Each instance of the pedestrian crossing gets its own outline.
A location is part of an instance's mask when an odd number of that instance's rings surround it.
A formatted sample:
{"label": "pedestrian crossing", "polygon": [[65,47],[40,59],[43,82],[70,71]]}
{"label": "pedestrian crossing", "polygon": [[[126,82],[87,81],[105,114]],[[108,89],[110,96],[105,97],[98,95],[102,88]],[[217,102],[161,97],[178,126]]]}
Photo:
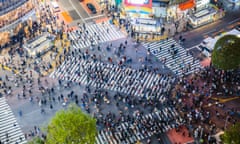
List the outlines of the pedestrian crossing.
{"label": "pedestrian crossing", "polygon": [[13,113],[10,108],[10,107],[7,103],[5,98],[3,97],[1,98],[0,99],[0,138],[1,144],[16,144],[14,143],[22,144],[26,144],[27,142],[25,139],[24,134],[23,134],[19,125],[17,122],[16,118],[15,118]]}
{"label": "pedestrian crossing", "polygon": [[170,39],[161,41],[153,42],[149,42],[143,43],[143,46],[155,56],[162,62],[171,70],[178,76],[183,77],[181,76],[187,75],[199,70],[200,67],[201,69],[201,66],[198,59],[195,58],[191,55],[179,44],[173,39],[172,38]]}
{"label": "pedestrian crossing", "polygon": [[[182,125],[183,121],[183,119],[182,119],[174,108],[166,107],[160,110],[157,110],[152,113],[146,114],[148,115],[143,115],[139,114],[135,116],[133,120],[128,122],[124,122],[116,125],[115,127],[107,128],[98,132],[98,134],[96,138],[96,144],[103,144],[107,143],[112,144],[133,144],[144,139],[148,138],[156,134],[164,133],[171,129],[175,128],[178,126]],[[162,139],[161,141],[168,141],[163,139]]]}
{"label": "pedestrian crossing", "polygon": [[76,49],[80,49],[100,44],[106,42],[115,40],[120,39],[125,37],[125,35],[113,25],[107,22],[103,23],[100,23],[87,25],[83,28],[84,27],[80,27],[76,30],[69,32],[68,33],[68,38],[69,36],[73,48]]}
{"label": "pedestrian crossing", "polygon": [[63,80],[72,81],[86,85],[94,87],[118,92],[135,96],[139,96],[147,98],[155,98],[161,101],[165,102],[165,93],[171,90],[171,85],[175,82],[175,78],[171,76],[165,75],[156,74],[152,72],[148,72],[144,70],[138,70],[111,64],[106,64],[98,61],[94,61],[79,59],[75,57],[70,57],[62,63],[59,68],[50,74],[50,78],[57,78]]}

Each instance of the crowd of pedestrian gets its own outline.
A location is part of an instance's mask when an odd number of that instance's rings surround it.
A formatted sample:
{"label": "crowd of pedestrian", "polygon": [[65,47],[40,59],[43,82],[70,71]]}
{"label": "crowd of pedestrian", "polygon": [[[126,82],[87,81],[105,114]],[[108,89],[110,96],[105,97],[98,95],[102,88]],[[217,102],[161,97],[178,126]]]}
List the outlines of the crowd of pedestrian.
{"label": "crowd of pedestrian", "polygon": [[[97,120],[97,125],[99,129],[108,132],[115,133],[117,128],[123,123],[127,122],[137,127],[126,128],[128,132],[123,132],[120,128],[119,130],[122,136],[121,141],[132,134],[140,131],[147,134],[152,133],[156,134],[162,127],[157,121],[159,119],[153,117],[143,118],[146,114],[153,113],[158,109],[163,109],[167,107],[176,108],[183,114],[183,122],[181,118],[173,119],[168,119],[168,115],[160,122],[168,125],[170,122],[177,131],[181,129],[180,125],[184,123],[192,133],[195,139],[206,139],[210,144],[212,141],[211,136],[217,132],[217,125],[210,119],[214,114],[219,118],[225,118],[234,123],[238,121],[234,116],[239,110],[233,109],[223,115],[218,111],[213,112],[206,109],[206,103],[209,107],[209,99],[214,95],[221,95],[226,97],[230,95],[240,95],[240,76],[239,71],[222,71],[215,69],[211,66],[204,69],[195,74],[191,77],[185,77],[179,78],[177,85],[180,88],[175,88],[175,97],[172,98],[170,91],[174,85],[174,81],[173,76],[162,74],[160,69],[154,68],[144,65],[138,70],[134,71],[131,67],[127,68],[128,59],[124,54],[128,45],[127,39],[116,48],[112,46],[112,42],[105,45],[94,45],[93,40],[91,46],[99,52],[108,51],[113,51],[120,60],[115,62],[113,57],[106,57],[107,61],[103,61],[102,55],[91,54],[89,49],[84,50],[78,49],[71,50],[71,47],[65,47],[62,54],[59,55],[59,59],[56,61],[56,65],[65,64],[67,67],[73,64],[77,65],[78,69],[74,73],[79,77],[82,75],[87,75],[87,86],[80,82],[75,83],[70,74],[73,69],[66,68],[66,70],[61,67],[58,68],[61,78],[56,82],[49,82],[48,78],[42,76],[41,72],[35,73],[34,69],[38,64],[33,64],[28,62],[30,58],[26,55],[15,61],[14,52],[10,54],[9,58],[4,58],[1,62],[3,70],[7,66],[11,66],[14,74],[8,73],[2,77],[0,87],[2,88],[5,95],[13,96],[12,91],[19,88],[20,92],[14,93],[19,101],[24,100],[28,100],[29,102],[39,106],[41,116],[47,114],[46,109],[51,110],[60,105],[64,107],[70,103],[75,103],[81,107],[87,113],[92,114]],[[49,6],[40,6],[41,14],[41,21],[39,25],[41,30],[44,23],[50,26],[45,31],[56,32],[57,18],[52,12]],[[25,134],[25,138],[41,135],[40,129],[35,125],[34,128]],[[142,81],[143,77],[150,75],[156,75],[155,81],[151,81],[149,87],[145,86],[145,81]],[[83,38],[88,37],[88,32],[83,24],[78,31],[79,35]],[[177,55],[178,51],[172,46],[169,50],[173,58]],[[20,109],[18,113],[20,117],[24,116],[25,112]],[[73,90],[74,86],[84,90],[81,92]],[[215,106],[224,108],[224,104],[218,102]],[[84,65],[80,62],[95,63],[95,67],[89,64]],[[140,61],[150,61],[147,56]],[[110,78],[110,73],[118,73],[115,76]],[[113,87],[117,87],[115,91],[107,89]],[[164,99],[157,99],[159,95],[163,95]],[[122,88],[132,92],[122,92]],[[128,77],[128,81],[122,84],[126,77]],[[60,73],[65,71],[69,74],[64,75]],[[128,21],[124,27],[130,27]],[[116,110],[106,109],[111,106]],[[138,75],[139,79],[132,77]],[[43,133],[42,138],[47,138]],[[69,43],[74,44],[75,40]],[[65,95],[62,91],[68,92]],[[61,26],[65,26],[64,21]],[[151,144],[151,139],[147,141]],[[17,74],[15,71],[21,71]],[[130,31],[130,35],[134,35]],[[136,92],[139,88],[140,92]],[[96,33],[97,40],[99,39]],[[172,113],[168,110],[167,113]],[[89,83],[96,83],[91,85]]]}
{"label": "crowd of pedestrian", "polygon": [[[69,102],[74,102],[83,108],[86,112],[91,113],[98,119],[98,125],[101,129],[108,128],[110,124],[117,125],[121,122],[126,122],[133,121],[133,114],[123,112],[127,110],[136,111],[141,115],[146,114],[149,112],[154,112],[153,108],[160,108],[167,105],[164,101],[157,103],[153,102],[157,100],[153,97],[152,98],[140,97],[135,97],[121,93],[108,91],[108,89],[103,89],[100,87],[96,87],[84,86],[80,83],[77,84],[79,86],[85,87],[85,93],[81,96],[77,93],[73,91],[66,95],[62,94],[56,95],[56,92],[58,88],[67,90],[71,89],[72,86],[77,85],[70,81],[66,82],[66,81],[59,80],[57,84],[51,87],[48,83],[49,81],[39,75],[35,79],[33,76],[34,71],[27,70],[32,66],[28,66],[27,60],[30,58],[23,57],[21,61],[22,63],[16,69],[24,71],[23,75],[10,76],[6,75],[3,79],[3,88],[6,94],[9,89],[13,89],[17,88],[20,89],[20,93],[17,93],[16,96],[18,100],[27,100],[31,103],[36,104],[40,107],[40,114],[46,114],[46,109],[53,109],[55,105],[59,105],[66,106]],[[75,63],[79,60],[93,61],[97,62],[99,59],[89,54],[87,49],[85,52],[79,49],[79,51],[75,50],[66,50],[59,60],[58,62],[61,64],[63,59],[67,61],[72,57],[74,57]],[[89,67],[86,67],[86,71],[89,75],[89,81],[94,80],[94,77],[102,81],[102,82],[106,81],[107,76],[103,72],[103,68],[91,67],[89,64]],[[159,74],[160,77],[165,77],[167,83],[169,75],[164,76],[164,75],[161,76],[160,71],[155,69],[149,69],[145,67],[139,71],[143,71],[141,73],[153,73]],[[116,104],[118,110],[117,114],[111,111],[105,112],[104,105],[112,105]],[[13,58],[9,57],[11,58],[3,60],[4,65],[15,65],[11,62]],[[118,52],[125,52],[123,47],[127,45],[127,41],[125,41],[125,44],[120,44]],[[129,75],[130,77],[134,72],[130,69],[124,72],[125,76]],[[118,63],[118,67],[116,67],[115,71],[118,71],[126,67]],[[21,117],[25,115],[25,113],[23,110],[19,110],[19,116]],[[157,86],[157,80],[154,85],[155,89],[159,89],[165,85]],[[145,92],[151,92],[154,96],[154,90],[150,89]],[[129,81],[129,84],[125,86],[128,87],[132,85],[132,81]],[[36,135],[33,131],[26,135]],[[107,49],[113,49],[110,45],[105,48]],[[168,88],[165,95],[168,95],[169,88]],[[113,62],[109,61],[107,62],[113,65]],[[146,113],[145,108],[150,110]],[[123,58],[123,64],[125,61]],[[99,85],[103,85],[100,82]],[[104,50],[100,48],[102,51]]]}
{"label": "crowd of pedestrian", "polygon": [[[177,106],[180,112],[182,113],[187,125],[190,129],[196,139],[205,140],[205,142],[212,143],[214,142],[213,136],[218,132],[226,129],[226,127],[239,122],[239,113],[240,109],[236,108],[232,108],[226,107],[225,103],[220,101],[221,98],[230,98],[235,96],[239,96],[240,90],[239,79],[240,81],[240,75],[239,70],[227,71],[215,69],[213,66],[208,66],[193,75],[181,78],[178,83],[177,87],[174,92],[175,97],[178,101],[179,104]],[[219,97],[215,100],[211,99],[214,97]]]}

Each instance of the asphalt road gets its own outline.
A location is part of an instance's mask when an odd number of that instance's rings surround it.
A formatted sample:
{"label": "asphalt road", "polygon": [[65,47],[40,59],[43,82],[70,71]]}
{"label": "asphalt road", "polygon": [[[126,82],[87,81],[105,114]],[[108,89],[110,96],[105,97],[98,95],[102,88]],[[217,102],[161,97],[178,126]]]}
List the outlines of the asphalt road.
{"label": "asphalt road", "polygon": [[[105,15],[98,12],[98,14],[89,14],[83,7],[80,3],[79,0],[59,0],[59,2],[61,6],[64,10],[70,12],[75,11],[77,12],[73,12],[78,15],[76,16],[71,16],[74,17],[81,17],[78,19],[74,21],[82,22],[86,23],[93,22],[93,20],[101,18],[104,18],[105,16]],[[73,25],[76,23],[74,22],[73,22],[74,24]]]}
{"label": "asphalt road", "polygon": [[[229,25],[231,25],[235,23],[240,22],[240,10],[237,11],[226,13],[225,17],[220,20],[217,21],[213,23],[209,24],[206,25],[189,31],[182,33],[181,34],[186,40],[183,46],[187,48],[190,48],[200,43],[201,43],[204,38],[204,36],[212,36],[218,32],[221,32],[230,30]],[[176,39],[178,38],[180,34],[176,35],[175,37]]]}
{"label": "asphalt road", "polygon": [[71,3],[72,3],[74,8],[78,11],[83,19],[90,17],[90,16],[84,9],[81,5],[79,1],[77,0],[69,0],[70,2]]}
{"label": "asphalt road", "polygon": [[[186,48],[191,48],[201,43],[204,38],[208,36],[214,37],[219,31],[219,33],[221,32],[228,31],[232,28],[229,28],[229,26],[240,21],[240,9],[236,9],[238,10],[227,12],[225,16],[225,17],[213,23],[211,23],[201,27],[185,32],[180,33],[174,36],[175,39],[179,39],[178,38],[180,34],[183,35],[186,40],[184,44],[182,45]],[[61,2],[62,7],[68,11],[72,10],[76,10],[76,11],[80,18],[81,22],[87,23],[91,22],[95,19],[102,18],[106,16],[104,15],[98,14],[96,15],[88,14],[81,5],[79,1],[77,0],[59,0],[60,4]]]}
{"label": "asphalt road", "polygon": [[71,3],[69,3],[69,0],[58,0],[58,2],[63,9],[67,11],[72,10],[73,9]]}

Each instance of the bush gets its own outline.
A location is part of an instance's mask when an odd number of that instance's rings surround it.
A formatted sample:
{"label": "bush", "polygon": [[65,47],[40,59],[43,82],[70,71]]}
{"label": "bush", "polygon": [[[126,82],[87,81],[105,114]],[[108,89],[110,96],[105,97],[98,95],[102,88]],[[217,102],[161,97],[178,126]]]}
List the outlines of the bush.
{"label": "bush", "polygon": [[224,36],[217,41],[214,47],[214,49],[212,55],[212,62],[213,66],[219,69],[228,70],[238,69],[240,65],[240,39],[238,36],[234,35],[227,35],[225,36]]}

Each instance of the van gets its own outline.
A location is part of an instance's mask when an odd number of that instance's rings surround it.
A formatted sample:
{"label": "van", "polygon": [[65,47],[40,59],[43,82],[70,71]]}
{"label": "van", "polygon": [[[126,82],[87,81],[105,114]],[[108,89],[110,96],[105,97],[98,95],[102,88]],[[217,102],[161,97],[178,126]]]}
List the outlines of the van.
{"label": "van", "polygon": [[51,2],[51,3],[53,10],[54,13],[60,12],[60,10],[59,6],[57,2]]}

